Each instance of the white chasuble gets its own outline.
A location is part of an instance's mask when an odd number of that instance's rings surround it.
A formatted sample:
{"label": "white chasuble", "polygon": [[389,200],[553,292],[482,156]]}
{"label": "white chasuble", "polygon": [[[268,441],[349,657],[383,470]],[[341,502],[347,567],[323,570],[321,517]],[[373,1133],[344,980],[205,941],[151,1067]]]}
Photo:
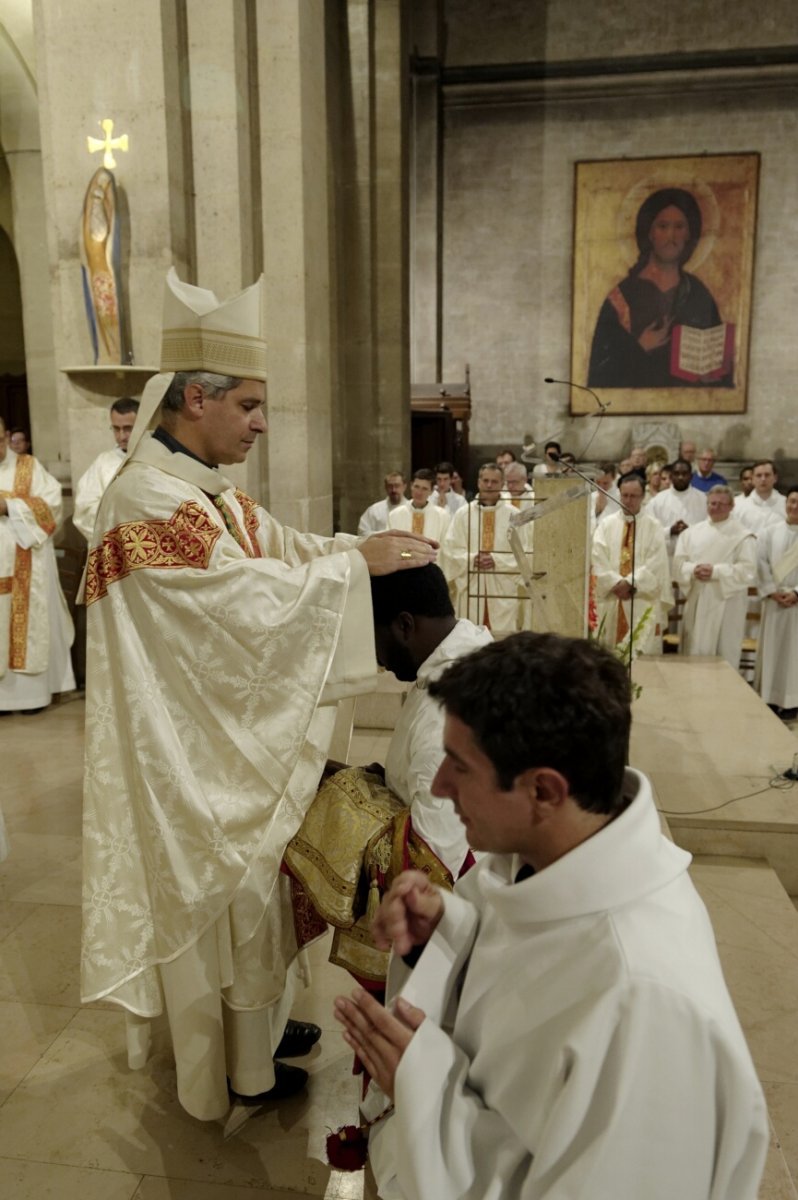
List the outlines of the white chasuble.
{"label": "white chasuble", "polygon": [[773,597],[777,593],[798,592],[798,527],[782,520],[757,534],[759,591],[763,598],[759,649],[757,657],[755,685],[765,702],[786,709],[798,708],[798,604],[783,608]]}
{"label": "white chasuble", "polygon": [[61,521],[62,507],[61,485],[33,456],[16,454],[9,450],[0,464],[0,496],[6,501],[7,515],[0,516],[0,710],[40,707],[49,703],[52,693],[74,689],[75,685],[68,651],[75,634],[58,578],[52,538]]}
{"label": "white chasuble", "polygon": [[[202,1079],[203,1066],[180,1060],[178,1023],[219,1012],[218,987],[228,1008],[250,1011],[278,1003],[296,942],[276,908],[285,897],[279,873],[283,852],[315,795],[335,719],[334,700],[373,688],[376,676],[368,570],[351,537],[322,538],[286,529],[213,469],[146,436],[103,496],[91,544],[86,585],[88,635],[82,992],[84,1001],[110,998],[141,1018],[158,1015],[166,1002],[176,1048],[181,1102],[197,1117],[221,1117],[227,1107],[223,1037],[217,1028],[213,1082]],[[198,995],[193,1015],[184,979],[173,989],[168,969],[187,955],[185,977],[206,980],[208,995]],[[258,1092],[272,1086],[271,1049],[267,1047]],[[229,1069],[235,1088],[250,1095],[254,1087]],[[175,1012],[170,993],[181,994],[187,1009]]]}
{"label": "white chasuble", "polygon": [[[629,518],[621,511],[611,514],[598,524],[594,532],[592,547],[592,567],[596,582],[596,603],[601,642],[610,647],[618,644],[619,617],[621,612],[620,627],[628,631],[637,627],[646,616],[635,647],[637,652],[653,654],[661,651],[661,627],[673,599],[664,529],[655,519],[642,512],[637,516],[634,540],[634,560],[625,570],[622,561]],[[635,587],[634,600],[619,600],[612,590],[621,581],[633,582]]]}
{"label": "white chasuble", "polygon": [[[457,616],[466,617],[476,624],[486,624],[493,634],[506,634],[518,631],[520,615],[518,592],[520,578],[516,562],[508,541],[510,520],[516,511],[507,501],[500,501],[494,506],[482,506],[476,499],[456,512],[441,544],[440,564],[449,584]],[[478,570],[474,564],[475,556],[481,552],[491,553],[495,565],[493,570]]]}
{"label": "white chasuble", "polygon": [[[679,536],[674,556],[674,575],[686,597],[679,651],[688,655],[721,655],[736,671],[739,666],[748,602],[748,588],[756,583],[756,540],[752,532],[733,518],[718,522],[707,520],[687,529]],[[712,564],[712,578],[707,581],[696,579],[694,572],[699,564]]]}

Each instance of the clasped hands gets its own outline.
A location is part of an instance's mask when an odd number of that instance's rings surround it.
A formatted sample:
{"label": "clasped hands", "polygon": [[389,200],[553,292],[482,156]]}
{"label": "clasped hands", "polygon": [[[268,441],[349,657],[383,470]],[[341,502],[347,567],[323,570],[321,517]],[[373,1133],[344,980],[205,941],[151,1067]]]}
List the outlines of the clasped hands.
{"label": "clasped hands", "polygon": [[[395,1075],[403,1054],[425,1017],[425,1012],[399,997],[392,1013],[361,988],[356,988],[349,997],[338,996],[335,1001],[334,1015],[343,1026],[343,1037],[356,1053],[384,1093],[393,1099]],[[372,926],[375,943],[384,950],[392,947],[398,955],[407,954],[413,947],[425,945],[442,917],[444,905],[440,890],[420,871],[406,871],[399,875],[385,896]]]}

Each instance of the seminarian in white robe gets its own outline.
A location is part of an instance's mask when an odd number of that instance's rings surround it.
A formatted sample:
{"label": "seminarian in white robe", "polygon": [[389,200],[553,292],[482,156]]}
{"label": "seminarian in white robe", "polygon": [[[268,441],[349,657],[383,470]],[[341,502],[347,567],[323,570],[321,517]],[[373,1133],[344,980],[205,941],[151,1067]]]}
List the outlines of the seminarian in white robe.
{"label": "seminarian in white robe", "polygon": [[283,853],[315,795],[332,736],[337,698],[368,690],[377,678],[368,565],[350,535],[322,538],[286,529],[161,427],[143,436],[176,372],[238,367],[252,397],[229,408],[226,426],[212,420],[237,389],[204,398],[195,419],[240,434],[248,446],[263,427],[258,382],[265,380],[265,349],[261,326],[261,283],[220,306],[212,293],[182,283],[170,271],[161,360],[165,373],[148,381],[125,463],[103,496],[90,545],[86,581],[88,672],[87,683],[82,988],[83,1001],[109,1000],[127,1009],[128,1065],[142,1067],[150,1050],[150,1020],[165,1012],[174,1047],[179,1101],[198,1120],[222,1119],[230,1108],[228,1077],[235,1093],[251,1098],[275,1087],[274,1053],[286,1025],[294,986],[304,973],[297,951],[289,878],[280,871]]}
{"label": "seminarian in white robe", "polygon": [[763,530],[773,525],[778,525],[785,515],[785,497],[774,489],[766,499],[761,498],[756,491],[752,491],[747,497],[738,497],[735,506],[734,517],[757,535]]}
{"label": "seminarian in white robe", "polygon": [[416,681],[407,696],[396,723],[385,762],[385,780],[388,787],[410,807],[413,828],[448,869],[453,879],[457,879],[469,850],[464,828],[449,799],[433,796],[431,785],[443,757],[444,710],[440,704],[430,698],[427,690],[430,682],[439,677],[455,661],[489,643],[492,639],[488,630],[461,618],[452,630],[418,669]]}
{"label": "seminarian in white robe", "polygon": [[677,537],[670,533],[672,526],[682,520],[690,528],[707,518],[706,494],[688,485],[684,490],[679,491],[673,487],[669,487],[651,498],[645,505],[645,513],[658,521],[666,533],[666,545],[669,556],[674,554]]}
{"label": "seminarian in white robe", "polygon": [[[634,537],[634,563],[626,560],[625,544],[632,535],[627,534],[627,526],[633,518],[621,510],[610,514],[595,527],[592,545],[592,568],[596,583],[596,603],[600,642],[610,647],[620,644],[648,613],[635,645],[636,653],[660,654],[662,627],[673,598],[664,530],[658,521],[648,515],[648,509],[637,515]],[[620,581],[632,581],[632,565],[635,590],[633,601],[620,599],[611,591]]]}
{"label": "seminarian in white robe", "polygon": [[362,537],[377,532],[385,531],[388,527],[388,519],[391,513],[398,507],[407,507],[410,502],[407,497],[403,497],[397,505],[391,504],[387,498],[376,502],[368,507],[360,517],[358,525],[358,535]]}
{"label": "seminarian in white robe", "polygon": [[421,509],[412,504],[401,504],[393,508],[388,515],[387,528],[419,534],[440,542],[444,536],[450,524],[450,516],[447,508],[434,505],[431,498]]}
{"label": "seminarian in white robe", "polygon": [[[62,491],[60,483],[31,455],[18,455],[8,448],[0,462],[0,496],[5,502],[8,513],[0,516],[0,711],[29,711],[48,706],[53,694],[71,691],[76,687],[70,655],[74,629],[58,578],[53,539],[62,517]],[[0,451],[5,447],[4,431],[0,425]]]}
{"label": "seminarian in white robe", "polygon": [[[721,655],[736,671],[739,667],[748,603],[748,588],[756,584],[756,540],[752,532],[729,515],[726,519],[715,521],[709,519],[687,529],[679,536],[674,556],[674,574],[686,599],[682,622],[680,652],[687,655]],[[707,580],[696,578],[695,571],[699,564],[712,565],[712,576]]]}
{"label": "seminarian in white robe", "polygon": [[98,455],[76,484],[74,509],[72,519],[75,526],[88,542],[91,538],[100,501],[109,483],[125,460],[126,454],[119,446]]}
{"label": "seminarian in white robe", "polygon": [[787,711],[798,708],[798,603],[791,601],[790,606],[781,606],[774,597],[778,594],[789,597],[798,595],[798,493],[794,492],[787,497],[787,519],[768,527],[757,535],[759,592],[763,596],[760,638],[757,658],[755,686],[766,703]]}
{"label": "seminarian in white robe", "polygon": [[[520,577],[508,539],[510,519],[516,510],[506,501],[500,500],[494,505],[483,505],[476,499],[455,513],[441,546],[440,565],[448,581],[457,616],[469,618],[474,624],[486,624],[494,635],[518,631],[521,610],[518,593]],[[495,570],[476,570],[473,559],[480,552],[491,553],[495,563]]]}
{"label": "seminarian in white robe", "polygon": [[[624,789],[632,801],[612,822],[538,873],[515,882],[521,863],[516,856],[489,854],[443,897],[444,914],[413,970],[394,956],[389,975],[389,1005],[398,994],[427,1014],[402,1055],[395,1077],[395,1111],[370,1129],[369,1156],[383,1200],[755,1200],[769,1140],[765,1100],[724,981],[709,917],[688,876],[690,856],[663,836],[647,779],[628,769]],[[381,1096],[375,1088],[367,1115],[378,1112]]]}

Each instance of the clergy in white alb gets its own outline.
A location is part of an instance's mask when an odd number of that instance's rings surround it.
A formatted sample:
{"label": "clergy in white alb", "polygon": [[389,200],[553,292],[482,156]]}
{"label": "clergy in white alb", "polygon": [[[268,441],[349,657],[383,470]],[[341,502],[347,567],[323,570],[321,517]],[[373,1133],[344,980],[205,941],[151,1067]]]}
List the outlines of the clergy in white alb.
{"label": "clergy in white alb", "polygon": [[358,525],[358,535],[362,537],[377,532],[385,531],[388,527],[388,519],[391,513],[398,507],[407,505],[409,502],[406,496],[406,482],[402,472],[390,472],[384,477],[385,498],[376,502],[368,507],[361,516]]}
{"label": "clergy in white alb", "polygon": [[389,512],[387,525],[389,529],[401,530],[425,536],[440,542],[448,529],[451,517],[447,508],[434,505],[431,500],[435,474],[429,469],[423,467],[414,473],[410,487],[410,504],[398,504]]}
{"label": "clergy in white alb", "polygon": [[756,584],[756,536],[733,517],[734,500],[732,490],[726,485],[715,485],[707,493],[708,519],[684,531],[678,539],[674,556],[674,575],[686,599],[682,621],[680,652],[687,655],[721,655],[736,671],[739,667],[748,606],[748,589]]}
{"label": "clergy in white alb", "polygon": [[181,283],[171,270],[166,293],[160,375],[148,382],[125,464],[104,494],[92,538],[86,580],[88,643],[82,983],[83,1001],[110,1000],[127,1008],[129,1065],[142,1066],[148,1054],[150,1018],[166,1013],[176,1056],[178,1099],[198,1119],[223,1118],[229,1107],[228,1081],[237,1095],[276,1100],[303,1087],[307,1073],[272,1061],[287,1023],[293,987],[300,977],[287,877],[279,874],[283,852],[315,794],[331,737],[337,697],[368,689],[375,667],[368,572],[413,568],[434,554],[426,540],[387,533],[358,543],[351,537],[321,538],[283,528],[266,511],[230,484],[217,465],[242,461],[266,425],[263,414],[265,368],[260,282],[221,306],[212,293]]}
{"label": "clergy in white alb", "polygon": [[441,461],[435,468],[435,475],[436,485],[432,495],[432,503],[439,507],[446,508],[449,513],[450,517],[468,502],[465,496],[453,490],[452,484],[455,473],[454,465],[447,461]]}
{"label": "clergy in white alb", "polygon": [[521,633],[458,662],[429,689],[445,705],[445,757],[432,789],[452,798],[473,849],[488,853],[448,894],[419,872],[401,876],[383,902],[374,930],[393,947],[387,1009],[362,992],[336,1001],[336,1016],[382,1092],[367,1098],[366,1115],[376,1119],[392,1097],[395,1108],[370,1128],[369,1156],[383,1200],[567,1200],[755,1200],[770,1137],[764,1098],[724,981],[710,921],[687,873],[691,856],[663,836],[648,780],[624,766],[630,723],[630,685],[624,666],[594,642]]}
{"label": "clergy in white alb", "polygon": [[735,506],[735,517],[748,528],[758,535],[761,531],[773,524],[779,524],[785,513],[785,497],[776,490],[777,476],[775,465],[772,460],[761,460],[752,466],[753,489],[749,495],[738,497]]}
{"label": "clergy in white alb", "polygon": [[519,626],[519,607],[518,590],[520,578],[508,538],[511,518],[515,511],[509,503],[500,499],[503,482],[503,471],[494,463],[487,463],[480,468],[478,479],[478,497],[454,515],[441,546],[440,564],[448,581],[457,615],[488,627],[494,635],[515,632]]}
{"label": "clergy in white alb", "polygon": [[110,412],[111,427],[116,443],[114,449],[100,453],[76,483],[73,516],[73,524],[86,539],[90,540],[100,500],[105,490],[125,459],[128,444],[135,422],[135,418],[140,402],[131,398],[123,398],[113,402]]}
{"label": "clergy in white alb", "polygon": [[653,496],[645,506],[645,512],[659,522],[667,534],[666,546],[669,556],[673,556],[677,538],[683,530],[705,520],[707,516],[706,496],[701,492],[691,487],[692,471],[689,463],[683,460],[677,460],[673,465],[671,471],[671,486]]}
{"label": "clergy in white alb", "polygon": [[635,653],[660,654],[662,628],[672,601],[672,590],[664,529],[657,521],[641,510],[645,485],[637,474],[630,474],[621,478],[619,492],[622,508],[602,520],[594,530],[592,544],[592,569],[594,577],[599,640],[609,648],[623,643],[635,632]]}
{"label": "clergy in white alb", "polygon": [[17,454],[9,448],[5,425],[0,417],[0,711],[35,711],[49,705],[53,695],[75,689],[70,653],[75,631],[59,582],[52,539],[62,519],[62,491],[60,483],[30,454]]}
{"label": "clergy in white alb", "polygon": [[377,660],[399,679],[412,684],[395,726],[385,761],[385,782],[410,809],[413,829],[457,880],[469,852],[465,832],[449,798],[432,795],[431,786],[443,757],[443,709],[429,697],[429,685],[456,660],[493,641],[489,630],[464,618],[455,618],[444,577],[434,563],[416,572],[371,578]]}
{"label": "clergy in white alb", "polygon": [[758,549],[758,583],[760,594],[763,598],[759,649],[757,657],[755,686],[766,703],[793,716],[798,706],[798,488],[794,487],[787,492],[785,519],[764,529],[757,537]]}

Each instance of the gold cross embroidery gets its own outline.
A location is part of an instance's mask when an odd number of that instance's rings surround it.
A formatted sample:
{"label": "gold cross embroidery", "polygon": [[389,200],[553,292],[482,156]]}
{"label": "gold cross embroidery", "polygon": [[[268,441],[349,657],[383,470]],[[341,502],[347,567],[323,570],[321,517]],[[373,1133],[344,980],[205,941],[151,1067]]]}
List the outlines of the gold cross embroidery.
{"label": "gold cross embroidery", "polygon": [[115,149],[128,153],[128,135],[124,134],[116,138],[112,137],[114,123],[112,119],[105,119],[99,122],[105,134],[104,141],[87,135],[87,145],[90,154],[102,150],[104,151],[103,166],[110,171],[115,168],[117,164],[112,152]]}

